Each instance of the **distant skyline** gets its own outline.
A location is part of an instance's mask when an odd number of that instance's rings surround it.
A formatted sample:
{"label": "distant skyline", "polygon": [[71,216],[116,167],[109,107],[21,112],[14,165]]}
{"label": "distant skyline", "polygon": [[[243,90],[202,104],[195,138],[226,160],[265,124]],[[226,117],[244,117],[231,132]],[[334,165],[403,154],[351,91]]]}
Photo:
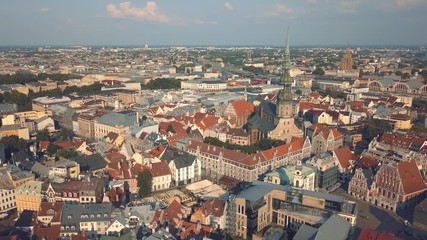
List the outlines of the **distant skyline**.
{"label": "distant skyline", "polygon": [[146,44],[150,46],[283,46],[287,27],[290,26],[290,42],[292,46],[318,46],[417,45],[427,45],[427,32],[424,27],[427,20],[427,0],[290,0],[286,1],[264,0],[238,0],[232,1],[210,0],[188,0],[174,1],[168,0],[146,1],[139,0],[127,1],[74,0],[70,1],[45,0],[35,1],[25,0],[19,1],[6,0],[1,2],[0,13],[0,46],[38,46],[50,45],[117,46],[129,45],[142,46]]}

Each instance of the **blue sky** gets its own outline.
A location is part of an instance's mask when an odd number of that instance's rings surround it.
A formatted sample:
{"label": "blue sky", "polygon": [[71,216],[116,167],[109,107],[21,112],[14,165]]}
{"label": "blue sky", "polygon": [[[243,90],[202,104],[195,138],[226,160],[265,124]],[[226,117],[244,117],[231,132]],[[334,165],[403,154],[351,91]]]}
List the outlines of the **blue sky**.
{"label": "blue sky", "polygon": [[253,0],[154,0],[150,1],[136,0],[123,1],[115,0],[102,1],[98,0],[3,0],[0,4],[0,45],[175,45],[282,45],[288,24],[291,28],[291,45],[380,45],[403,44],[407,45],[427,44],[427,0]]}

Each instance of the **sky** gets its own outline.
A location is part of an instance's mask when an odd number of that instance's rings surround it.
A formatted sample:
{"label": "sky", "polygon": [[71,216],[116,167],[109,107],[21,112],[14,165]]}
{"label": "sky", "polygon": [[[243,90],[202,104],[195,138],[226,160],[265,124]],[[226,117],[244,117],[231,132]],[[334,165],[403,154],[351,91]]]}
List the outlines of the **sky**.
{"label": "sky", "polygon": [[32,45],[37,46],[52,45],[93,45],[116,46],[120,45],[183,46],[278,46],[283,45],[288,25],[290,29],[290,44],[296,46],[350,45],[354,46],[375,45],[427,45],[427,0],[245,0],[153,0],[149,1],[137,0],[8,0],[2,0],[0,4],[0,46]]}

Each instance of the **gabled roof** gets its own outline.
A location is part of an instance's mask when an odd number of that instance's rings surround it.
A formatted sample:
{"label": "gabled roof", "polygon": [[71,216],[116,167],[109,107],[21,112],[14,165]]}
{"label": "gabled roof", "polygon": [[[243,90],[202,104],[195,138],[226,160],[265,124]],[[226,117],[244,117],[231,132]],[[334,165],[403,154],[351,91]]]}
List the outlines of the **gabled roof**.
{"label": "gabled roof", "polygon": [[182,152],[175,148],[167,148],[163,153],[161,157],[161,159],[169,163],[172,161],[174,162],[176,168],[179,169],[191,166],[194,162],[196,160],[196,156],[190,154],[186,152]]}
{"label": "gabled roof", "polygon": [[237,116],[241,116],[247,114],[249,114],[254,111],[255,107],[252,103],[247,102],[245,99],[240,99],[242,100],[239,100],[231,102],[231,104],[233,107]]}
{"label": "gabled roof", "polygon": [[276,105],[274,103],[267,101],[261,101],[260,105],[258,107],[259,109],[263,109],[261,110],[263,111],[267,114],[271,116],[275,116],[276,114]]}
{"label": "gabled roof", "polygon": [[152,176],[152,177],[156,177],[170,175],[171,173],[171,172],[168,165],[166,161],[159,161],[161,162],[153,163],[152,162],[151,167],[150,172]]}
{"label": "gabled roof", "polygon": [[82,155],[69,159],[76,162],[80,165],[80,170],[83,171],[95,171],[103,169],[107,166],[107,162],[105,160],[100,154],[96,153],[97,154],[87,155]]}
{"label": "gabled roof", "polygon": [[274,129],[275,127],[273,123],[263,118],[262,118],[257,114],[253,115],[248,121],[248,127],[251,129],[258,129],[263,133],[268,133]]}
{"label": "gabled roof", "polygon": [[209,199],[200,206],[196,211],[201,211],[206,216],[212,215],[216,217],[221,217],[223,216],[226,203],[226,201],[225,200],[217,199]]}
{"label": "gabled roof", "polygon": [[424,190],[426,190],[427,187],[422,178],[418,168],[415,161],[411,160],[407,161],[401,162],[397,164],[396,164],[399,173],[403,188],[403,190],[405,194],[409,194]]}
{"label": "gabled roof", "polygon": [[350,160],[357,160],[357,156],[351,152],[350,148],[348,146],[344,146],[333,150],[334,154],[336,157],[341,167],[342,168],[347,169],[352,166],[351,165]]}

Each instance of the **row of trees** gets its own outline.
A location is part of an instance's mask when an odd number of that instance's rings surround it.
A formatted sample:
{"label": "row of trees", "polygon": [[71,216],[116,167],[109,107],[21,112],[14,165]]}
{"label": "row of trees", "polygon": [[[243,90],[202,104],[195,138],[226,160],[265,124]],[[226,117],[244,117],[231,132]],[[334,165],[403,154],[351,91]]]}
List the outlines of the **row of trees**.
{"label": "row of trees", "polygon": [[44,80],[48,78],[54,81],[62,81],[72,79],[81,78],[80,76],[68,74],[51,74],[41,73],[37,75],[33,74],[22,74],[16,73],[18,74],[8,74],[0,75],[0,83],[5,84],[25,84],[31,82],[36,82],[42,80]]}
{"label": "row of trees", "polygon": [[26,95],[15,90],[8,92],[3,93],[5,94],[0,94],[0,102],[13,103],[17,105],[18,111],[27,111],[32,109],[32,101],[34,98],[46,96],[57,97],[70,94],[71,93],[84,94],[93,92],[100,91],[102,86],[105,85],[98,83],[96,83],[91,85],[79,87],[75,86],[67,86],[63,91],[59,88],[48,91],[43,91],[36,93],[30,91],[28,95]]}
{"label": "row of trees", "polygon": [[180,89],[181,87],[181,80],[169,78],[159,78],[154,80],[153,80],[148,83],[144,85],[144,84],[141,85],[142,89],[148,90],[163,89]]}
{"label": "row of trees", "polygon": [[250,72],[256,74],[263,74],[264,72],[263,68],[251,66],[244,66],[243,65],[242,70]]}
{"label": "row of trees", "polygon": [[216,138],[210,137],[208,137],[204,139],[205,143],[221,147],[232,150],[236,150],[240,151],[244,153],[251,154],[255,153],[260,150],[262,151],[265,150],[285,144],[285,142],[280,140],[266,139],[259,140],[259,141],[254,144],[250,145],[243,145],[245,146],[235,144],[231,144],[228,142],[223,142]]}

